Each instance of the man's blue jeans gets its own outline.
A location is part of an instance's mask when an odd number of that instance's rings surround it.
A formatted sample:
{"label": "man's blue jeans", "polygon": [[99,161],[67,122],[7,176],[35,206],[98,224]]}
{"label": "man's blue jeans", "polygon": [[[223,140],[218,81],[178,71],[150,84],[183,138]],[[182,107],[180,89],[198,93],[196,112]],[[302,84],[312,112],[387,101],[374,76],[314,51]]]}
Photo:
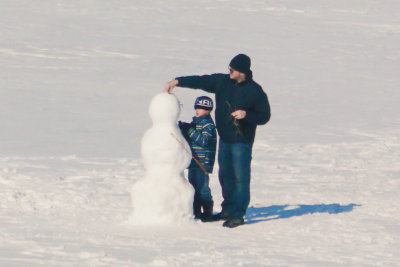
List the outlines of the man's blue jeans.
{"label": "man's blue jeans", "polygon": [[228,214],[229,218],[234,219],[243,218],[246,212],[250,199],[250,183],[251,167],[250,167],[252,156],[252,147],[253,143],[224,143],[220,138],[219,143],[218,157],[219,167],[219,179],[222,189],[222,194],[224,199],[222,203],[222,212]]}

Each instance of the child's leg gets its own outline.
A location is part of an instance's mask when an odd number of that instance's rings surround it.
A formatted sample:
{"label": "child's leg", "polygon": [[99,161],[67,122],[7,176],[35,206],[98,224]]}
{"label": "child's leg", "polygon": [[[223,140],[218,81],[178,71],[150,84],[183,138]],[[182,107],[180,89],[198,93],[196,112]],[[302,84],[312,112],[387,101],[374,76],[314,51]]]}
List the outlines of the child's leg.
{"label": "child's leg", "polygon": [[190,168],[188,171],[188,179],[189,181],[192,185],[195,190],[194,198],[193,203],[193,213],[195,216],[195,218],[199,218],[201,214],[201,205],[200,192],[198,180],[198,174],[196,170],[197,169]]}
{"label": "child's leg", "polygon": [[207,217],[211,217],[213,214],[213,201],[210,188],[209,187],[209,175],[204,173],[203,171],[199,169],[198,175],[199,179],[198,178],[199,182],[200,194],[201,204],[203,208],[203,218]]}
{"label": "child's leg", "polygon": [[200,197],[202,201],[207,202],[208,202],[212,201],[212,197],[211,192],[209,185],[209,175],[204,173],[204,172],[199,169],[200,172],[198,173],[199,179]]}

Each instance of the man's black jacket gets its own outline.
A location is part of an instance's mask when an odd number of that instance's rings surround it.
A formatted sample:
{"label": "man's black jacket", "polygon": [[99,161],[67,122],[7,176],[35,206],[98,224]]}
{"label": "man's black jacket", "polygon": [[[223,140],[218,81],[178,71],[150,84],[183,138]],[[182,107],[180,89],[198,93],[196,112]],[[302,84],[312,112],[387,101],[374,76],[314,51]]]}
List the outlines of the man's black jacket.
{"label": "man's black jacket", "polygon": [[[216,108],[215,113],[217,129],[221,139],[226,143],[245,142],[253,142],[254,140],[257,125],[262,125],[268,122],[270,118],[270,107],[267,96],[260,85],[259,85],[251,79],[238,84],[230,78],[228,74],[214,74],[210,75],[196,76],[177,77],[179,87],[186,87],[196,89],[201,89],[207,92],[215,93],[216,103]],[[246,118],[239,120],[234,119],[230,114],[237,110],[246,110]]]}

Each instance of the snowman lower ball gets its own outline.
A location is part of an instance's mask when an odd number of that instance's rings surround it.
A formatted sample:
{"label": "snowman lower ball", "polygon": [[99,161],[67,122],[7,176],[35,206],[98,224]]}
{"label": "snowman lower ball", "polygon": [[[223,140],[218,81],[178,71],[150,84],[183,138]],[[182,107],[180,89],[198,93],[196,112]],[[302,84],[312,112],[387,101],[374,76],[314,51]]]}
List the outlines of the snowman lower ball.
{"label": "snowman lower ball", "polygon": [[166,93],[160,93],[155,96],[150,103],[149,112],[153,124],[151,128],[147,130],[142,139],[141,146],[141,152],[145,170],[145,176],[133,185],[131,193],[133,208],[133,212],[130,219],[132,223],[137,224],[174,224],[191,221],[192,217],[192,208],[194,189],[184,177],[184,170],[189,166],[191,159],[191,155],[190,148],[177,126],[177,122],[180,112],[180,107],[179,102],[175,95]]}

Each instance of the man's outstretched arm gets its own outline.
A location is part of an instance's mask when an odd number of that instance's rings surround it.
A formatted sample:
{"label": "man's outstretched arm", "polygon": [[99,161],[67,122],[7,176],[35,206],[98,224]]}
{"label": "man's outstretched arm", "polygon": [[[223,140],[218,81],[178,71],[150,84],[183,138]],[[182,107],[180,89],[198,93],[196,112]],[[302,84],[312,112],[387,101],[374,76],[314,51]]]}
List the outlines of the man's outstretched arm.
{"label": "man's outstretched arm", "polygon": [[224,77],[226,75],[222,74],[211,74],[213,75],[192,76],[178,77],[175,79],[167,83],[164,88],[166,92],[171,93],[175,86],[184,87],[195,89],[201,89],[207,92],[211,93],[215,93],[217,87],[218,81]]}

